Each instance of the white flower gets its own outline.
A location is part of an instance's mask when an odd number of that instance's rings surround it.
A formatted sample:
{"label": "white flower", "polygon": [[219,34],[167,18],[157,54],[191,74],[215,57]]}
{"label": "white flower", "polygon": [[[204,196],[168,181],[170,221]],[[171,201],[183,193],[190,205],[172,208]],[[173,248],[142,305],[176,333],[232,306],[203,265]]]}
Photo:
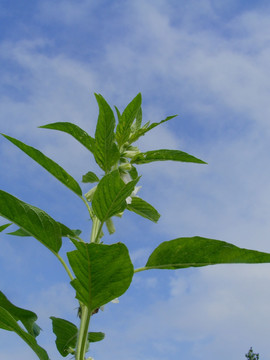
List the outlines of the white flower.
{"label": "white flower", "polygon": [[140,190],[141,186],[135,186],[134,190],[133,191],[130,196],[126,198],[126,202],[127,204],[131,204],[132,202],[132,197],[136,197],[137,192]]}

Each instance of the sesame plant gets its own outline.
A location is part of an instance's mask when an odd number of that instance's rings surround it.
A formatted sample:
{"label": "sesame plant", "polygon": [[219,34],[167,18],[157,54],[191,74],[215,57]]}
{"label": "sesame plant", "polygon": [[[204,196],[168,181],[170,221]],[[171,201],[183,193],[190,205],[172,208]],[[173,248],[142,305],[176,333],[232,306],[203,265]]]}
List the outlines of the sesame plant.
{"label": "sesame plant", "polygon": [[[17,226],[11,234],[17,236],[30,236],[36,239],[60,261],[68,276],[78,303],[79,327],[64,319],[51,316],[52,328],[56,338],[56,346],[61,356],[65,357],[70,354],[77,360],[91,359],[91,343],[104,339],[104,333],[91,331],[90,318],[104,305],[118,298],[128,290],[134,276],[139,272],[155,269],[180,269],[218,264],[241,263],[263,263],[270,262],[270,254],[244,249],[222,241],[200,237],[183,237],[163,242],[150,254],[146,263],[135,269],[132,264],[127,246],[123,243],[106,244],[106,238],[115,231],[113,222],[115,217],[121,217],[126,210],[153,222],[158,222],[160,213],[151,205],[140,197],[138,192],[141,179],[137,167],[156,161],[173,161],[206,164],[205,162],[185,152],[178,150],[158,149],[142,152],[133,144],[140,138],[156,127],[177,116],[170,116],[160,122],[142,123],[141,94],[137,95],[127,106],[122,113],[115,106],[115,113],[100,94],[95,94],[99,111],[94,137],[73,123],[65,122],[57,122],[42,126],[41,128],[62,131],[72,136],[87,149],[100,168],[100,173],[96,174],[91,170],[82,176],[82,183],[89,183],[89,190],[84,196],[78,182],[59,165],[40,151],[8,135],[2,134],[4,138],[28,155],[82,200],[91,222],[88,238],[81,237],[80,230],[72,230],[68,225],[57,221],[44,211],[0,189],[0,215],[9,221],[0,227],[0,231],[4,231],[12,225]],[[0,292],[0,328],[17,333],[32,349],[40,360],[49,360],[49,355],[37,342],[40,329],[36,322],[37,316],[34,312],[22,308],[8,300],[7,294]],[[60,250],[65,237],[71,242],[74,249],[68,252],[66,257],[60,254]]]}

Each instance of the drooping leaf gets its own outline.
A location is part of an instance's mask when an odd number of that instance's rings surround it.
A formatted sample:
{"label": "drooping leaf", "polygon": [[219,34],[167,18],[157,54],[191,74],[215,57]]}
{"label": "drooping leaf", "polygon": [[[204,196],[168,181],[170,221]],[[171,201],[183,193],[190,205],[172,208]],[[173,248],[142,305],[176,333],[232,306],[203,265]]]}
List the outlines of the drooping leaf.
{"label": "drooping leaf", "polygon": [[40,331],[40,327],[34,322],[37,320],[37,316],[34,312],[20,308],[12,304],[3,293],[3,292],[0,291],[0,306],[9,312],[12,317],[17,321],[19,321],[20,320],[25,327],[29,334],[35,337],[39,335]]}
{"label": "drooping leaf", "polygon": [[0,232],[4,231],[5,229],[11,225],[13,224],[11,223],[7,223],[9,224],[4,224],[0,226]]}
{"label": "drooping leaf", "polygon": [[131,163],[139,164],[143,164],[152,162],[157,161],[163,161],[170,160],[184,162],[189,162],[202,164],[206,164],[207,163],[195,157],[184,152],[179,150],[174,150],[162,149],[160,150],[149,151],[147,152],[138,154],[138,155],[131,160]]}
{"label": "drooping leaf", "polygon": [[88,244],[79,242],[74,244],[78,249],[67,254],[71,266],[77,279],[72,280],[71,285],[76,289],[76,298],[85,305],[92,311],[120,296],[127,290],[132,280],[134,270],[129,255],[128,250],[124,244],[120,243],[111,245],[95,244],[94,243]]}
{"label": "drooping leaf", "polygon": [[93,197],[92,205],[95,213],[101,222],[103,222],[115,215],[122,212],[127,207],[126,198],[130,196],[135,186],[139,179],[133,180],[126,184],[124,182],[121,178],[119,174],[118,170],[116,170],[104,176],[99,183]]}
{"label": "drooping leaf", "polygon": [[14,318],[11,314],[9,314],[11,313],[1,306],[0,307],[0,328],[1,328],[8,331],[12,331],[18,334],[32,349],[36,354],[40,360],[49,360],[49,358],[47,352],[37,344],[35,337],[25,331],[19,326],[17,322]]}
{"label": "drooping leaf", "polygon": [[30,146],[29,146],[18,140],[9,136],[2,134],[3,136],[19,148],[44,168],[66,186],[75,193],[80,196],[82,195],[82,191],[79,185],[74,178],[65,171],[62,167],[38,150]]}
{"label": "drooping leaf", "polygon": [[84,183],[94,183],[99,181],[99,179],[96,174],[90,171],[89,172],[84,175],[83,174],[82,181]]}
{"label": "drooping leaf", "polygon": [[95,94],[98,103],[99,109],[99,114],[95,134],[95,139],[94,156],[97,163],[105,172],[109,171],[111,168],[117,161],[120,155],[117,147],[115,143],[114,144],[115,136],[114,132],[115,126],[115,119],[113,111],[103,97],[99,94]]}
{"label": "drooping leaf", "polygon": [[119,120],[116,131],[116,139],[119,146],[123,145],[129,138],[131,132],[131,128],[132,124],[136,117],[141,107],[142,98],[140,92],[127,106],[120,117]]}
{"label": "drooping leaf", "polygon": [[34,237],[51,250],[57,253],[61,247],[62,243],[61,236],[61,228],[59,224],[45,212],[38,208],[28,204],[22,201],[10,194],[0,190],[0,215],[11,221],[23,229]]}
{"label": "drooping leaf", "polygon": [[210,265],[221,264],[246,263],[252,264],[257,263],[270,263],[270,254],[262,252],[240,248],[232,244],[222,241],[195,236],[196,237],[185,237],[161,243],[153,252],[148,259],[146,266],[147,269],[177,269],[191,267],[198,267]]}
{"label": "drooping leaf", "polygon": [[68,122],[55,122],[57,123],[53,123],[42,126],[39,127],[41,128],[57,130],[68,133],[72,136],[90,151],[93,153],[94,149],[95,141],[89,134],[78,126],[72,123]]}
{"label": "drooping leaf", "polygon": [[[74,349],[76,346],[77,336],[78,332],[78,328],[72,323],[66,320],[59,318],[54,317],[50,317],[52,321],[53,325],[53,331],[56,336],[56,346],[60,354],[65,357],[69,354],[68,348]],[[89,332],[88,335],[88,342],[95,342],[103,340],[105,336],[105,334],[101,332]]]}
{"label": "drooping leaf", "polygon": [[179,115],[172,115],[174,116],[170,116],[163,120],[159,122],[150,124],[145,124],[148,126],[144,126],[141,128],[136,128],[136,131],[130,136],[129,141],[130,144],[136,141],[142,136],[144,135],[149,131],[157,126],[174,118]]}
{"label": "drooping leaf", "polygon": [[160,215],[156,209],[151,205],[142,199],[138,197],[132,197],[132,201],[131,204],[128,204],[127,209],[134,212],[139,215],[150,220],[154,222],[156,222],[159,220],[160,216]]}

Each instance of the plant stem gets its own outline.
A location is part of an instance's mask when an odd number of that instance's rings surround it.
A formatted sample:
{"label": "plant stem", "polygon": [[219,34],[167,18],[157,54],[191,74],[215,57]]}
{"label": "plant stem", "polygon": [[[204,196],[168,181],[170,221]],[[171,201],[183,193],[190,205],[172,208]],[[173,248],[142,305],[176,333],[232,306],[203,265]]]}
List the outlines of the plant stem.
{"label": "plant stem", "polygon": [[98,243],[99,241],[99,236],[101,232],[103,224],[100,221],[95,215],[93,218],[93,222],[91,236],[90,242]]}
{"label": "plant stem", "polygon": [[60,262],[61,262],[65,269],[67,273],[71,280],[75,279],[74,278],[70,270],[65,262],[61,256],[57,253],[53,251],[53,252]]}
{"label": "plant stem", "polygon": [[84,357],[87,350],[88,330],[90,322],[91,313],[88,308],[88,307],[82,304],[81,307],[82,312],[81,313],[81,318],[80,327],[78,335],[78,339],[77,342],[75,359],[78,360],[84,360]]}

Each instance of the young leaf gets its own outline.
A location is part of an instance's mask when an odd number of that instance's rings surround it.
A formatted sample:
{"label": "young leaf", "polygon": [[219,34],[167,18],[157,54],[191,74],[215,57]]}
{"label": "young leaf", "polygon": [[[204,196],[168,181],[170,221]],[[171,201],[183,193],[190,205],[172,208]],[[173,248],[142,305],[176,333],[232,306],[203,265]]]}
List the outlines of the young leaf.
{"label": "young leaf", "polygon": [[129,138],[131,132],[131,128],[132,124],[136,117],[141,107],[142,98],[140,92],[127,106],[119,119],[119,122],[117,126],[116,133],[116,139],[119,146],[119,147],[125,143]]}
{"label": "young leaf", "polygon": [[[135,119],[135,120],[132,125],[131,128],[131,133],[135,133],[141,128],[142,120],[142,111],[141,106],[137,113]],[[130,136],[129,139],[129,143],[132,143],[131,138],[133,136]]]}
{"label": "young leaf", "polygon": [[82,180],[83,183],[94,183],[99,181],[99,179],[96,174],[90,171],[87,174],[83,175]]}
{"label": "young leaf", "polygon": [[142,199],[138,197],[132,197],[132,201],[131,204],[128,204],[127,209],[136,213],[141,216],[146,218],[154,222],[156,222],[159,220],[160,216],[160,215],[156,209],[151,205]]}
{"label": "young leaf", "polygon": [[111,245],[95,244],[94,243],[88,244],[79,242],[74,244],[78,249],[67,254],[71,266],[77,279],[72,280],[71,285],[76,289],[76,298],[88,307],[90,311],[94,310],[114,299],[122,295],[128,288],[132,280],[133,274],[133,267],[129,255],[128,250],[124,244],[120,243]]}
{"label": "young leaf", "polygon": [[40,360],[49,360],[49,358],[47,352],[37,344],[35,337],[25,331],[19,326],[14,318],[11,314],[9,314],[11,313],[1,306],[0,307],[0,328],[4,329],[8,331],[12,331],[18,334],[32,349],[36,354]]}
{"label": "young leaf", "polygon": [[129,195],[130,196],[139,178],[135,180],[131,181],[126,184],[124,182],[121,178],[119,174],[118,170],[116,170],[104,176],[99,183],[93,197],[92,205],[95,213],[101,222],[103,222],[115,215],[124,211],[127,206],[126,199]]}
{"label": "young leaf", "polygon": [[18,228],[18,229],[12,232],[6,234],[9,235],[17,236],[26,237],[31,237],[32,235],[28,232],[25,230],[21,228]]}
{"label": "young leaf", "polygon": [[[56,336],[56,346],[60,354],[65,357],[69,354],[68,348],[74,349],[76,346],[77,336],[78,332],[78,328],[72,323],[66,320],[59,318],[54,317],[50,317],[52,321],[53,325],[53,331]],[[105,336],[105,334],[101,332],[89,332],[88,335],[88,342],[95,342],[103,340]]]}
{"label": "young leaf", "polygon": [[159,125],[170,120],[170,119],[174,118],[179,115],[172,115],[174,116],[170,116],[163,120],[157,123],[153,123],[148,126],[148,125],[138,129],[138,127],[135,132],[130,136],[129,141],[130,144],[136,141],[142,136],[144,135],[149,131]]}
{"label": "young leaf", "polygon": [[56,346],[60,354],[65,357],[66,356],[70,353],[68,350],[70,348],[75,348],[77,339],[78,329],[74,324],[66,320],[59,318],[53,317],[49,317],[52,321],[53,329],[53,331],[56,336]]}
{"label": "young leaf", "polygon": [[13,196],[10,194],[0,190],[0,215],[11,221],[23,229],[38,240],[47,247],[54,252],[58,252],[61,247],[62,243],[61,236],[61,228],[59,224],[45,212],[42,210],[26,203]]}
{"label": "young leaf", "polygon": [[234,245],[222,241],[195,236],[195,237],[186,238],[186,237],[164,242],[157,247],[150,256],[145,267],[148,269],[177,269],[191,267],[198,267],[210,265],[221,264],[246,263],[270,263],[270,254],[262,252],[240,248]]}
{"label": "young leaf", "polygon": [[12,225],[12,223],[8,223],[8,224],[1,225],[0,228],[0,232],[4,231],[5,229],[11,225]]}
{"label": "young leaf", "polygon": [[184,162],[189,162],[202,164],[206,164],[207,163],[195,157],[184,152],[179,150],[174,150],[162,149],[160,150],[149,151],[147,152],[138,154],[138,155],[131,160],[131,163],[139,164],[143,164],[152,162],[157,161],[163,161],[170,160]]}
{"label": "young leaf", "polygon": [[61,182],[71,190],[81,197],[82,191],[79,185],[74,178],[65,171],[62,167],[38,150],[30,146],[29,146],[18,140],[9,136],[2,134],[3,136],[19,148],[24,152],[30,157],[38,163]]}
{"label": "young leaf", "polygon": [[97,342],[103,340],[105,338],[105,334],[102,332],[89,332],[88,335],[88,341],[91,342]]}
{"label": "young leaf", "polygon": [[[59,224],[61,231],[61,235],[62,237],[66,237],[70,236],[73,237],[77,235],[79,236],[81,232],[80,230],[72,230],[67,227],[63,224],[59,222],[56,222]],[[25,237],[31,237],[32,235],[28,232],[22,228],[20,228],[15,231],[6,234],[9,235]]]}
{"label": "young leaf", "polygon": [[115,124],[115,119],[113,111],[105,100],[101,95],[95,94],[98,103],[99,109],[99,114],[96,129],[95,135],[95,139],[94,156],[97,163],[105,172],[108,172],[111,168],[117,161],[120,155],[117,147],[114,142],[115,138],[114,132]]}
{"label": "young leaf", "polygon": [[37,320],[37,316],[34,312],[20,308],[12,304],[2,292],[0,290],[0,301],[1,307],[8,311],[13,318],[17,321],[19,321],[20,320],[25,327],[29,334],[35,337],[39,335],[40,331],[40,327],[34,322]]}
{"label": "young leaf", "polygon": [[55,122],[57,123],[53,123],[42,126],[39,127],[41,128],[50,129],[62,131],[67,133],[71,135],[72,136],[90,151],[93,153],[94,149],[95,141],[90,135],[78,126],[72,123],[68,122]]}

